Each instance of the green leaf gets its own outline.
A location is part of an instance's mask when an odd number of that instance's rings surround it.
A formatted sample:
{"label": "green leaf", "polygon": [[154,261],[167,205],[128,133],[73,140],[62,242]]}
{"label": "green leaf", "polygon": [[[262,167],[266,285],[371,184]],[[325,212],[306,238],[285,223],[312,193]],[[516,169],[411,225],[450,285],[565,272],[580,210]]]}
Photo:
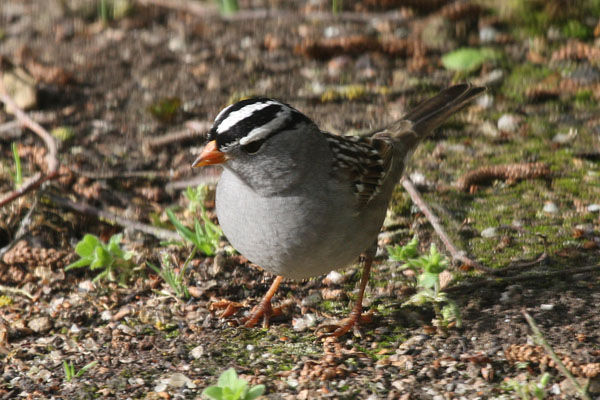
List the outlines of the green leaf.
{"label": "green leaf", "polygon": [[102,280],[106,278],[109,274],[109,270],[107,269],[106,269],[101,272],[94,278],[93,278],[92,282],[94,283],[100,280]]}
{"label": "green leaf", "polygon": [[209,399],[216,400],[224,400],[224,398],[222,392],[222,388],[217,386],[210,386],[203,390],[202,395],[204,397],[208,397]]}
{"label": "green leaf", "polygon": [[420,275],[419,280],[419,285],[426,288],[433,288],[439,281],[439,274],[427,272],[425,271]]}
{"label": "green leaf", "polygon": [[92,257],[97,246],[103,246],[99,238],[95,236],[90,234],[86,234],[81,241],[78,242],[75,248],[75,252],[81,257]]}
{"label": "green leaf", "polygon": [[169,219],[174,226],[181,237],[195,244],[195,234],[190,229],[185,226],[178,220],[174,214],[171,209],[167,209],[166,212]]}
{"label": "green leaf", "polygon": [[253,400],[263,394],[265,390],[265,386],[263,385],[256,385],[249,390],[244,399],[245,400]]}
{"label": "green leaf", "polygon": [[120,243],[122,239],[123,235],[121,234],[114,234],[116,235],[112,235],[106,247],[109,253],[117,257],[122,257],[124,252],[123,251],[120,247]]}
{"label": "green leaf", "polygon": [[441,60],[444,67],[449,70],[468,72],[478,69],[484,62],[498,58],[499,58],[499,53],[489,48],[461,48],[444,55]]}
{"label": "green leaf", "polygon": [[388,246],[387,249],[391,259],[395,261],[401,261],[410,264],[408,261],[418,257],[418,239],[415,235],[410,242],[403,246],[398,245],[393,247]]}
{"label": "green leaf", "polygon": [[93,361],[81,368],[79,372],[77,372],[76,377],[81,377],[86,371],[95,366],[98,362],[97,361]]}
{"label": "green leaf", "polygon": [[403,306],[407,305],[411,305],[420,306],[430,301],[431,297],[429,292],[428,292],[424,290],[419,292],[418,292],[412,296],[405,302],[404,301]]}
{"label": "green leaf", "polygon": [[65,267],[65,271],[76,268],[87,266],[92,262],[92,258],[90,257],[85,257],[87,258],[82,258],[72,263]]}
{"label": "green leaf", "polygon": [[104,268],[109,267],[112,263],[113,260],[111,256],[105,248],[101,246],[97,246],[95,250],[94,255],[94,259],[90,265],[90,269],[95,270],[93,269]]}
{"label": "green leaf", "polygon": [[236,384],[238,377],[236,372],[234,368],[229,368],[221,374],[218,380],[218,386],[223,387],[230,387]]}

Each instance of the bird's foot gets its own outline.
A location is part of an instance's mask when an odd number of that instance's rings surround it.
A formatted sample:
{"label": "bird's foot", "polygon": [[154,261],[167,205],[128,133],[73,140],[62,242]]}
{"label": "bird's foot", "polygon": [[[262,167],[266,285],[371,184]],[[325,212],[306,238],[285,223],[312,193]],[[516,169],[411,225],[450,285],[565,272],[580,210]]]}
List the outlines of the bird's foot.
{"label": "bird's foot", "polygon": [[219,318],[225,318],[229,317],[233,315],[240,309],[244,307],[241,303],[236,302],[228,300],[218,300],[218,301],[211,303],[209,307],[209,311],[214,311],[221,310],[221,313],[219,314]]}
{"label": "bird's foot", "polygon": [[269,328],[269,322],[271,317],[275,317],[283,314],[282,307],[277,307],[273,308],[271,303],[271,299],[264,297],[261,303],[254,307],[248,316],[243,318],[242,321],[245,327],[250,328],[255,326],[259,321],[262,317],[263,323],[263,328]]}
{"label": "bird's foot", "polygon": [[245,327],[253,327],[257,324],[261,317],[263,318],[263,327],[268,328],[269,324],[269,320],[272,316],[276,316],[282,314],[282,307],[272,308],[271,301],[283,278],[282,276],[277,276],[274,280],[271,286],[259,304],[253,308],[249,316],[244,318],[242,321]]}
{"label": "bird's foot", "polygon": [[347,319],[346,318],[338,323],[325,324],[318,327],[319,334],[317,335],[321,338],[332,337],[337,338],[343,336],[351,330],[353,330],[356,336],[360,336],[359,325],[371,323],[373,320],[373,314],[372,310],[363,314],[361,310],[354,310]]}

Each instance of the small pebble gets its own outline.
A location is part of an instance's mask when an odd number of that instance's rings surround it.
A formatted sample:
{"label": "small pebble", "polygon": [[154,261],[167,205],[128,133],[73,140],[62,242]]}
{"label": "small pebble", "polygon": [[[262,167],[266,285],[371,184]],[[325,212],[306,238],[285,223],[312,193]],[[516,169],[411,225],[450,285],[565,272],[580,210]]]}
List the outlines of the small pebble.
{"label": "small pebble", "polygon": [[587,210],[590,212],[596,212],[600,211],[600,204],[590,204],[589,206],[588,204]]}
{"label": "small pebble", "polygon": [[335,270],[328,273],[324,280],[324,283],[329,284],[335,285],[340,284],[343,282],[343,275],[337,271],[336,272]]}
{"label": "small pebble", "polygon": [[543,209],[544,212],[554,214],[558,212],[559,210],[555,203],[549,201],[545,203]]}
{"label": "small pebble", "polygon": [[497,126],[499,130],[504,132],[513,133],[517,131],[522,122],[523,118],[519,116],[512,114],[504,114],[498,119]]}
{"label": "small pebble", "polygon": [[300,318],[294,318],[292,321],[292,325],[294,330],[298,332],[301,332],[311,327],[315,326],[317,319],[315,315],[311,313],[307,313]]}
{"label": "small pebble", "polygon": [[480,29],[479,34],[479,38],[481,43],[490,43],[495,41],[498,34],[497,30],[494,28],[490,26],[485,26]]}
{"label": "small pebble", "polygon": [[32,330],[37,333],[49,331],[52,327],[52,324],[49,318],[44,316],[45,317],[40,317],[31,319],[28,323],[27,326]]}
{"label": "small pebble", "polygon": [[202,345],[200,345],[195,347],[190,351],[190,355],[195,359],[198,359],[202,357],[204,354],[204,349]]}
{"label": "small pebble", "polygon": [[493,106],[494,102],[494,97],[487,93],[481,96],[480,96],[476,99],[476,103],[481,107],[485,109],[489,109]]}
{"label": "small pebble", "polygon": [[578,130],[574,128],[570,128],[568,132],[566,133],[559,133],[554,136],[552,140],[554,142],[560,144],[565,144],[569,143],[574,140],[577,136],[578,132]]}
{"label": "small pebble", "polygon": [[548,311],[553,310],[554,306],[553,304],[541,304],[540,307],[541,310]]}
{"label": "small pebble", "polygon": [[340,29],[339,27],[333,26],[329,26],[325,28],[323,33],[325,38],[330,38],[338,36],[341,34]]}
{"label": "small pebble", "polygon": [[498,236],[498,232],[496,228],[492,227],[490,227],[485,229],[481,232],[481,236],[484,238],[492,238]]}
{"label": "small pebble", "polygon": [[490,72],[474,82],[478,85],[487,86],[487,87],[494,86],[501,84],[504,78],[505,74],[503,70],[499,69],[495,69]]}

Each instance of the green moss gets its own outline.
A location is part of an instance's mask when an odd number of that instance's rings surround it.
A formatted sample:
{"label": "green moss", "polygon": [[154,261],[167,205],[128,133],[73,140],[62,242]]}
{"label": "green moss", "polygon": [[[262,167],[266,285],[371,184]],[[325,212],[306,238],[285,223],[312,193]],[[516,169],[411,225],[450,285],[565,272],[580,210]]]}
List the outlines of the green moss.
{"label": "green moss", "polygon": [[564,26],[562,26],[561,30],[564,36],[571,38],[575,38],[577,39],[584,40],[592,38],[593,34],[593,29],[583,24],[579,20],[573,19],[569,19]]}
{"label": "green moss", "polygon": [[180,331],[178,329],[168,332],[165,336],[165,338],[170,339],[178,337],[180,335]]}
{"label": "green moss", "polygon": [[519,102],[525,102],[525,90],[534,83],[539,82],[550,75],[552,72],[549,68],[535,64],[529,63],[515,65],[505,83],[503,87],[503,91],[506,95]]}
{"label": "green moss", "polygon": [[585,107],[589,105],[593,105],[596,106],[596,102],[594,100],[593,95],[593,91],[589,89],[581,89],[576,92],[574,99],[575,105],[578,107]]}

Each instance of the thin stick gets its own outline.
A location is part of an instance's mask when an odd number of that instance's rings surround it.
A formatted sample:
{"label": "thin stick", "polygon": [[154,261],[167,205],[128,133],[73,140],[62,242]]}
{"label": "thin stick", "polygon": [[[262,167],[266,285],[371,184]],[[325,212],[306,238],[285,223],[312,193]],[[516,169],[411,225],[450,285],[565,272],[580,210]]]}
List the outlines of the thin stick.
{"label": "thin stick", "polygon": [[522,313],[533,332],[535,342],[543,347],[546,352],[555,363],[557,367],[570,382],[584,400],[592,400],[591,396],[587,392],[579,383],[565,366],[561,360],[550,346],[537,326],[531,315],[524,309],[522,309]]}
{"label": "thin stick", "polygon": [[76,203],[69,200],[51,195],[48,195],[49,199],[58,205],[69,208],[81,213],[92,215],[96,217],[104,219],[111,223],[122,226],[126,228],[135,230],[152,235],[162,240],[180,240],[181,238],[177,233],[169,230],[158,228],[122,217],[107,211],[101,210],[84,203]]}
{"label": "thin stick", "polygon": [[152,180],[160,178],[166,178],[170,176],[170,172],[168,171],[121,171],[113,171],[101,172],[81,170],[76,168],[71,168],[71,171],[76,174],[87,178],[94,179],[124,179],[137,178],[141,179]]}
{"label": "thin stick", "polygon": [[27,291],[23,289],[15,288],[9,286],[1,285],[0,286],[0,292],[4,292],[6,293],[20,295],[26,297],[31,300],[34,300],[34,297]]}
{"label": "thin stick", "polygon": [[[297,12],[264,8],[240,10],[230,15],[221,15],[217,7],[186,0],[137,0],[135,1],[143,6],[147,6],[151,5],[188,13],[198,17],[207,18],[220,17],[225,20],[235,21],[271,18],[277,18],[298,19],[299,15]],[[385,12],[361,12],[343,11],[338,13],[326,12],[310,12],[299,16],[308,20],[337,20],[363,22],[375,19],[384,20],[401,21],[407,19],[403,13],[395,11]]]}
{"label": "thin stick", "polygon": [[188,129],[169,133],[162,136],[150,138],[144,142],[144,146],[150,149],[161,148],[167,145],[199,137],[204,137],[206,132],[210,129],[212,123],[205,121],[188,121],[187,125]]}
{"label": "thin stick", "polygon": [[464,253],[456,248],[447,235],[441,225],[439,220],[423,200],[420,194],[411,181],[407,178],[402,178],[402,184],[403,186],[409,194],[412,200],[425,215],[440,238],[453,259],[461,262],[469,266],[478,270],[493,274],[497,272],[496,270],[486,267],[475,261],[467,257]]}
{"label": "thin stick", "polygon": [[0,72],[0,101],[10,108],[20,123],[38,135],[44,142],[48,150],[45,160],[47,166],[47,170],[45,174],[38,173],[23,183],[18,189],[8,193],[0,199],[0,207],[9,203],[19,197],[38,187],[47,180],[53,179],[58,176],[59,162],[57,157],[58,149],[56,142],[50,133],[47,132],[43,127],[28,116],[24,111],[20,109],[9,95],[8,95],[3,83],[3,77]]}
{"label": "thin stick", "polygon": [[46,156],[46,161],[48,169],[47,175],[50,175],[58,171],[59,163],[57,158],[58,150],[56,142],[50,133],[39,124],[29,117],[24,111],[20,109],[8,94],[3,84],[2,76],[0,73],[0,101],[7,105],[22,124],[35,133],[43,140],[48,150],[48,154]]}

